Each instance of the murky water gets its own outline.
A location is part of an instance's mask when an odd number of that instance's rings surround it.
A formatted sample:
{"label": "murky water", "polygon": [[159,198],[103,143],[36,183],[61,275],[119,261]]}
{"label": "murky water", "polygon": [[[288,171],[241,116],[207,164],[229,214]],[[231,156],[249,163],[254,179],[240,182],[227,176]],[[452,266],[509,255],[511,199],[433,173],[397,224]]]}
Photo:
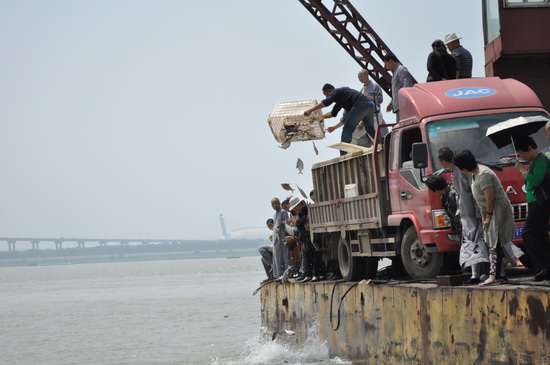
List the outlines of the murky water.
{"label": "murky water", "polygon": [[0,337],[2,341],[2,363],[11,364],[261,364],[324,364],[347,363],[337,359],[329,359],[327,346],[313,337],[300,348],[292,348],[260,336],[260,295],[251,296],[264,275],[258,256],[234,259],[215,259],[50,266],[0,268],[0,291],[3,295],[0,310]]}

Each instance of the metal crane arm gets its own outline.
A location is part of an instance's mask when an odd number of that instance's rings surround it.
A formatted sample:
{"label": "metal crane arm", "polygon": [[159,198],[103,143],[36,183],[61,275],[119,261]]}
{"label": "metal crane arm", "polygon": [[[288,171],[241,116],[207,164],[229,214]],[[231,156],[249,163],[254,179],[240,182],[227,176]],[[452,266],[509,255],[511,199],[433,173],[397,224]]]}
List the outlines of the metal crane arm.
{"label": "metal crane arm", "polygon": [[[333,0],[334,4],[331,11],[319,0],[298,0],[319,22],[331,35],[352,57],[360,66],[368,71],[370,76],[387,94],[391,96],[391,75],[384,65],[383,56],[391,51],[389,48],[369,25],[366,21],[348,0]],[[417,81],[413,79],[413,84]]]}

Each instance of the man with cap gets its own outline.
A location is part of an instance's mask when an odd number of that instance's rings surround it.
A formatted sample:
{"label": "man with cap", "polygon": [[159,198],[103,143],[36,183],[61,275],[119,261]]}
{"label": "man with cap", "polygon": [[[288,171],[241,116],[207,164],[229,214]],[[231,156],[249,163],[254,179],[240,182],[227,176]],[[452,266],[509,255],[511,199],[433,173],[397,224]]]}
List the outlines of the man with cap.
{"label": "man with cap", "polygon": [[472,73],[473,61],[471,53],[462,46],[461,47],[460,40],[462,37],[459,38],[455,33],[450,33],[445,36],[445,43],[447,47],[456,61],[457,71],[457,78],[472,78]]}

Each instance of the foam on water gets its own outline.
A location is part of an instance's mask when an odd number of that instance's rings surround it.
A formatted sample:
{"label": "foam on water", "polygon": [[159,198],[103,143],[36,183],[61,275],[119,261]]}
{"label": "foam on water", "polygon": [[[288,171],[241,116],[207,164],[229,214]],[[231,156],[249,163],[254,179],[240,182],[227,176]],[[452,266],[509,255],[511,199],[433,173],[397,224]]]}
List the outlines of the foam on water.
{"label": "foam on water", "polygon": [[212,359],[212,365],[280,365],[278,364],[293,365],[326,364],[351,364],[351,362],[345,361],[337,357],[331,359],[329,356],[329,349],[326,341],[321,341],[318,336],[319,325],[317,321],[307,330],[307,337],[304,343],[300,345],[296,344],[294,336],[279,335],[274,341],[271,337],[271,333],[262,327],[262,334],[247,341],[245,349],[238,358],[228,359]]}

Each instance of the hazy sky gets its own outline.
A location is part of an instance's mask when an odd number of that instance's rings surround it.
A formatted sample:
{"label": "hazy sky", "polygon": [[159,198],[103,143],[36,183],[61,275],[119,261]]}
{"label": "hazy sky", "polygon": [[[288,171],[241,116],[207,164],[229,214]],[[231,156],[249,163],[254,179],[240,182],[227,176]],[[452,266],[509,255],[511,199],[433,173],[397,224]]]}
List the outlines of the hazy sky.
{"label": "hazy sky", "polygon": [[[269,202],[273,196],[286,197],[280,183],[296,183],[308,193],[312,188],[310,169],[313,163],[338,156],[338,152],[324,146],[338,142],[341,134],[335,133],[316,143],[321,153],[316,157],[311,142],[295,143],[286,151],[279,148],[266,122],[277,101],[323,98],[320,88],[326,81],[338,86],[361,87],[356,78],[359,67],[297,0],[190,1],[186,0],[76,0],[54,1],[0,0],[0,172],[0,236],[201,239],[216,239],[222,235],[218,215],[223,212],[228,230],[250,227],[263,227],[266,219],[274,214]],[[410,0],[354,0],[353,4],[419,82],[426,80],[426,61],[433,40],[455,31],[474,58],[474,76],[483,76],[483,39],[480,1]],[[304,174],[299,176],[295,167],[298,156],[306,163]],[[390,99],[385,95],[384,108]]]}

